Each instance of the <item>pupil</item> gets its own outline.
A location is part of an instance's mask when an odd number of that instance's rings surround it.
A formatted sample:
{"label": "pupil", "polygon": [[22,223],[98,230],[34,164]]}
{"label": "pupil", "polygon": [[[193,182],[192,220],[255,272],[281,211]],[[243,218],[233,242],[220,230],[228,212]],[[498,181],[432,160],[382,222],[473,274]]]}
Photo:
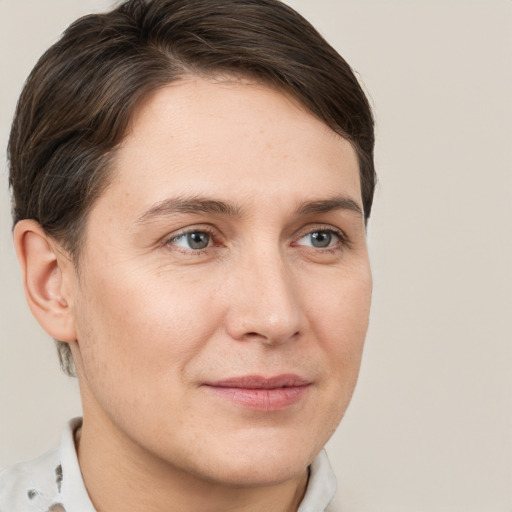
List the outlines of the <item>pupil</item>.
{"label": "pupil", "polygon": [[202,232],[194,232],[187,235],[187,239],[189,246],[193,249],[203,249],[207,247],[209,243],[209,234]]}
{"label": "pupil", "polygon": [[326,232],[316,232],[312,234],[312,246],[321,248],[328,247],[330,244],[332,239],[332,235],[330,233]]}

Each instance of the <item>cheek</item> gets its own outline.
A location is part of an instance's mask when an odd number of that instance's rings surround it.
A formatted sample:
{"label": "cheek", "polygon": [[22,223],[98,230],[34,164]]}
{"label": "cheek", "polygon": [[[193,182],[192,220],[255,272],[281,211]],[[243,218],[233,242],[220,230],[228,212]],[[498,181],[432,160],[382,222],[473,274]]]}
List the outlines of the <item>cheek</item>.
{"label": "cheek", "polygon": [[[100,385],[107,385],[109,380],[112,386],[137,389],[137,384],[171,380],[179,377],[179,373],[185,371],[189,363],[202,348],[220,323],[212,300],[213,286],[211,291],[178,276],[172,279],[162,274],[149,275],[136,269],[126,272],[88,274],[88,280],[83,289],[76,309],[78,313],[77,324],[78,341],[84,367],[89,377],[98,380]],[[108,361],[108,372],[101,371]]]}
{"label": "cheek", "polygon": [[322,331],[322,338],[328,340],[332,350],[341,349],[345,346],[348,351],[353,345],[355,349],[363,343],[367,329],[370,309],[372,289],[372,281],[369,266],[362,266],[356,269],[352,268],[321,280],[314,277],[308,281],[308,287],[311,291],[310,309],[310,316],[315,324],[315,328]]}
{"label": "cheek", "polygon": [[319,398],[314,416],[319,420],[311,429],[318,433],[317,449],[320,449],[336,430],[350,402],[358,378],[363,348],[367,329],[371,297],[371,276],[369,271],[354,272],[351,277],[336,275],[331,279],[322,281],[318,279],[309,281],[310,298],[308,312],[308,323],[316,341],[316,347],[320,354],[323,370],[319,385]]}
{"label": "cheek", "polygon": [[323,291],[320,287],[310,295],[316,299],[312,302],[309,316],[311,329],[315,333],[322,351],[327,360],[326,368],[331,372],[327,380],[344,402],[348,402],[357,380],[365,338],[367,332],[372,290],[371,275],[368,268],[344,277],[330,280],[330,284],[326,288],[324,280]]}

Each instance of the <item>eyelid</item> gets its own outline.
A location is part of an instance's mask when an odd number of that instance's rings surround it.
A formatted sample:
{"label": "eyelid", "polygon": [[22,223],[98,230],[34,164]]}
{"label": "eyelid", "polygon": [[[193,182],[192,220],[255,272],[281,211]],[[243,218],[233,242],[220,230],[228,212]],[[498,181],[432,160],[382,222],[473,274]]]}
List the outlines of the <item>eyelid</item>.
{"label": "eyelid", "polygon": [[[180,252],[194,254],[198,255],[216,246],[222,245],[218,241],[222,239],[222,236],[215,227],[207,224],[199,224],[185,227],[163,237],[161,241],[161,246],[174,246],[175,250]],[[309,225],[299,230],[293,238],[291,244],[293,247],[302,238],[310,234],[323,231],[335,235],[338,239],[340,243],[324,248],[311,248],[317,251],[323,251],[334,250],[344,248],[350,248],[351,242],[349,238],[344,231],[330,224],[320,224],[318,225]],[[171,243],[177,238],[193,232],[204,232],[211,236],[211,243],[203,249],[186,249]]]}
{"label": "eyelid", "polygon": [[[202,224],[198,225],[194,225],[185,227],[177,231],[167,235],[161,240],[161,246],[174,246],[176,251],[193,254],[201,254],[213,246],[218,245],[218,240],[220,237],[215,229],[209,225]],[[203,232],[208,234],[211,238],[211,243],[203,249],[187,249],[171,243],[178,238],[194,232]]]}
{"label": "eyelid", "polygon": [[[350,240],[344,231],[339,228],[329,225],[318,225],[308,226],[300,230],[298,234],[293,239],[292,245],[297,243],[300,239],[306,236],[316,232],[327,232],[335,235],[339,240],[340,245],[343,247],[350,247]],[[324,248],[313,248],[316,250],[321,250],[325,251],[331,249],[331,250],[336,248],[336,246],[331,246]]]}

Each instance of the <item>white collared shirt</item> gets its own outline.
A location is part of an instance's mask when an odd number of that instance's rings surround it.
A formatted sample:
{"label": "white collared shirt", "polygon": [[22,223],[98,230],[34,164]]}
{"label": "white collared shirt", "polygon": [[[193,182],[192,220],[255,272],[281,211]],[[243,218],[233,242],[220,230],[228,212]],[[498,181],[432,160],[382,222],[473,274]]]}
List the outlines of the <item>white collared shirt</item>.
{"label": "white collared shirt", "polygon": [[[74,433],[81,424],[81,418],[75,418],[68,423],[63,433],[60,446],[32,461],[20,463],[0,471],[0,512],[96,512],[89,497],[83,481],[77,457],[74,441]],[[336,491],[336,479],[326,454],[323,450],[310,466],[310,474],[306,493],[297,512],[335,512],[327,506],[333,498]]]}

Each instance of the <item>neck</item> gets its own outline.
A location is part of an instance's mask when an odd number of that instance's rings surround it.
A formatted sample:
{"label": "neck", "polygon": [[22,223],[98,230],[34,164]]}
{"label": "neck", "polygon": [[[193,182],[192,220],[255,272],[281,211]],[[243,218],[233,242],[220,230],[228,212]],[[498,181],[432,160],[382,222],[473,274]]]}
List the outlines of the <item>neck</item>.
{"label": "neck", "polygon": [[148,512],[198,512],[214,512],[221,511],[254,512],[264,510],[271,512],[296,512],[304,495],[307,483],[308,471],[304,472],[292,479],[271,485],[259,486],[227,485],[221,482],[206,479],[174,467],[172,463],[150,454],[117,431],[106,435],[105,429],[99,429],[84,418],[84,424],[76,440],[78,457],[85,485],[97,512],[134,512],[142,509]]}

